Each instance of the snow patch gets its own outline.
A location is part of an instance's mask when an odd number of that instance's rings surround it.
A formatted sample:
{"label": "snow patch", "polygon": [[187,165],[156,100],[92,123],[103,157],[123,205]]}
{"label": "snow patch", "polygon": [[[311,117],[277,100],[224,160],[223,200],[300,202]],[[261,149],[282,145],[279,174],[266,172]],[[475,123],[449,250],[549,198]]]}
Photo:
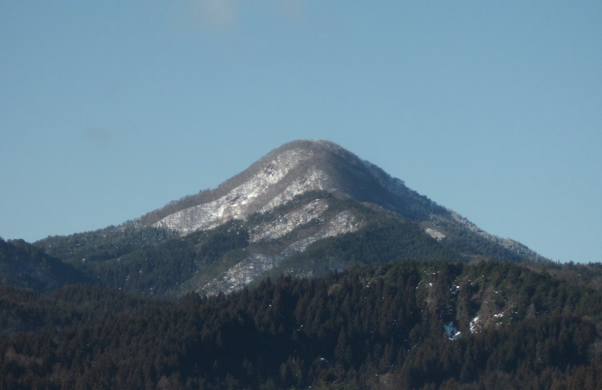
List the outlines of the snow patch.
{"label": "snow patch", "polygon": [[479,315],[478,315],[470,321],[470,330],[471,334],[473,334],[479,330],[481,326]]}
{"label": "snow patch", "polygon": [[251,233],[250,242],[256,242],[265,239],[277,239],[289,233],[298,226],[308,223],[314,220],[324,213],[328,207],[327,201],[323,200],[317,200],[306,205],[300,209],[284,215],[277,220],[263,223],[256,227]]}
{"label": "snow patch", "polygon": [[304,175],[297,179],[282,192],[274,198],[259,211],[261,212],[265,212],[270,210],[293,199],[296,196],[312,190],[322,190],[328,187],[326,185],[329,180],[329,176],[321,170],[312,167]]}
{"label": "snow patch", "polygon": [[249,213],[249,205],[254,201],[270,187],[282,180],[288,173],[302,162],[309,159],[313,153],[300,149],[291,149],[280,154],[264,168],[246,182],[230,191],[229,193],[214,201],[185,209],[172,214],[157,222],[152,226],[173,229],[184,235],[200,230],[213,228],[229,220],[237,218],[245,218]]}
{"label": "snow patch", "polygon": [[514,240],[507,238],[501,238],[484,231],[468,220],[452,210],[446,208],[452,220],[461,226],[480,236],[485,238],[502,246],[514,253],[520,256],[528,258],[535,261],[545,260],[546,259],[524,245]]}
{"label": "snow patch", "polygon": [[447,322],[449,323],[444,324],[444,328],[449,340],[456,340],[460,338],[461,338],[461,332],[453,325],[453,321]]}
{"label": "snow patch", "polygon": [[430,228],[426,228],[425,231],[425,232],[433,238],[438,241],[442,241],[446,236],[446,235],[436,230]]}
{"label": "snow patch", "polygon": [[215,279],[203,288],[209,295],[216,294],[220,291],[228,293],[242,289],[246,285],[265,272],[276,266],[285,259],[297,253],[303,252],[310,244],[324,238],[335,236],[356,231],[359,227],[359,223],[356,223],[354,216],[350,211],[346,210],[341,212],[336,215],[317,233],[311,236],[293,243],[276,256],[269,256],[262,254],[254,254],[249,256],[242,261],[230,268],[223,277]]}

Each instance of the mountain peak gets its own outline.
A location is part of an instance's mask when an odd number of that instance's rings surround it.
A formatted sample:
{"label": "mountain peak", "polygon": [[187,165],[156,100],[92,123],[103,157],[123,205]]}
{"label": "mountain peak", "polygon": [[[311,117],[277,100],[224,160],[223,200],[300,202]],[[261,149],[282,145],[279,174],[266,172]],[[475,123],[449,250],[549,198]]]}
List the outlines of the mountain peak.
{"label": "mountain peak", "polygon": [[401,180],[392,178],[376,165],[361,159],[351,152],[332,142],[324,140],[297,140],[285,144],[271,151],[244,171],[229,179],[213,190],[206,190],[171,203],[161,209],[151,212],[140,219],[143,224],[176,230],[185,235],[198,230],[210,229],[232,219],[243,219],[255,212],[266,212],[291,200],[296,196],[312,190],[326,191],[341,197],[349,197],[362,202],[372,203],[399,214],[407,218],[427,218],[432,212],[444,212],[444,209],[428,199],[407,188]]}

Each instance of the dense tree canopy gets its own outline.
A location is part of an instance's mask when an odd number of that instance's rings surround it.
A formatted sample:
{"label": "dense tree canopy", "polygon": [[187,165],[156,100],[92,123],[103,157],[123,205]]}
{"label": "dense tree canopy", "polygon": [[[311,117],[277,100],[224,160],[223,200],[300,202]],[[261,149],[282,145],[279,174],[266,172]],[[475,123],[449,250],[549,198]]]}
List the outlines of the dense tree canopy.
{"label": "dense tree canopy", "polygon": [[[441,389],[472,388],[486,389],[517,388],[594,388],[602,374],[602,317],[602,295],[589,288],[563,282],[518,265],[490,262],[469,265],[462,263],[404,261],[391,264],[357,268],[315,279],[297,279],[286,277],[261,282],[256,288],[207,298],[192,293],[175,302],[134,297],[119,291],[90,286],[63,287],[46,296],[13,287],[0,288],[0,305],[3,334],[0,338],[0,383],[3,388],[98,389],[227,389],[355,388],[360,389],[394,388]],[[462,334],[452,338],[449,327]]]}

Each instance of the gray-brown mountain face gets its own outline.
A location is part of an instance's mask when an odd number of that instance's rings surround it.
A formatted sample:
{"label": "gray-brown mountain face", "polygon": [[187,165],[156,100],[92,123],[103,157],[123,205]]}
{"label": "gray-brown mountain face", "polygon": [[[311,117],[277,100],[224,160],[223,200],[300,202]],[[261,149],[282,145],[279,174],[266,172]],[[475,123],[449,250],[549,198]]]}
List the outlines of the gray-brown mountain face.
{"label": "gray-brown mountain face", "polygon": [[391,177],[381,169],[337,145],[327,141],[294,141],[272,151],[241,173],[228,180],[217,188],[186,197],[121,226],[65,237],[52,237],[36,243],[49,253],[81,266],[93,277],[105,284],[145,294],[181,294],[191,290],[211,294],[237,290],[266,276],[282,273],[303,276],[316,275],[358,264],[370,264],[402,259],[466,261],[479,258],[490,258],[506,261],[538,260],[537,254],[517,242],[489,235],[462,217],[406,187],[402,181]]}
{"label": "gray-brown mountain face", "polygon": [[274,150],[243,172],[222,184],[215,190],[202,192],[195,196],[188,197],[142,217],[141,221],[148,225],[173,229],[185,234],[195,231],[215,227],[232,218],[243,218],[255,212],[266,212],[291,200],[296,196],[312,190],[322,190],[360,201],[376,204],[409,218],[425,219],[434,212],[444,212],[444,210],[426,198],[408,189],[400,180],[392,178],[379,168],[335,144],[327,141],[294,141]]}
{"label": "gray-brown mountain face", "polygon": [[[195,231],[212,228],[234,218],[245,218],[255,212],[267,212],[290,201],[296,196],[312,190],[323,190],[340,197],[347,198],[379,206],[386,210],[396,213],[399,217],[425,222],[425,232],[439,240],[446,238],[446,228],[464,228],[504,247],[522,257],[535,259],[538,255],[516,242],[508,239],[501,239],[486,233],[456,213],[407,188],[401,180],[391,177],[378,167],[333,143],[326,141],[302,141],[290,142],[271,152],[245,171],[222,184],[215,190],[202,192],[198,195],[185,198],[140,218],[143,223],[158,227],[165,227],[179,232],[184,235]],[[316,216],[311,212],[307,216]]]}

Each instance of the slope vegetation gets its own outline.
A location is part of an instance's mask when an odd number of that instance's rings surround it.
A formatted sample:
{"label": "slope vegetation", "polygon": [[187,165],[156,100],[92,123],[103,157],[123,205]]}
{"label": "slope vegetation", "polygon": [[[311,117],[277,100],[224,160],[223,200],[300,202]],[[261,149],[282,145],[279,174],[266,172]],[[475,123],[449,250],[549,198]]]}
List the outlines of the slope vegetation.
{"label": "slope vegetation", "polygon": [[29,244],[22,240],[5,241],[0,238],[0,284],[5,285],[10,285],[33,289],[39,292],[47,292],[52,290],[59,286],[66,284],[82,283],[88,281],[84,274],[70,265],[65,263],[57,258],[50,256],[40,249]]}
{"label": "slope vegetation", "polygon": [[0,384],[3,388],[178,389],[284,389],[307,388],[330,389],[373,389],[540,388],[595,389],[602,371],[602,340],[598,331],[602,323],[602,295],[588,288],[571,285],[513,264],[485,261],[472,266],[464,263],[406,261],[329,273],[322,278],[265,280],[255,288],[207,298],[189,295],[175,304],[134,298],[120,292],[85,286],[62,288],[44,299],[33,293],[12,292],[4,295],[3,317],[20,318],[28,308],[38,322],[36,328],[16,336],[0,335]]}

